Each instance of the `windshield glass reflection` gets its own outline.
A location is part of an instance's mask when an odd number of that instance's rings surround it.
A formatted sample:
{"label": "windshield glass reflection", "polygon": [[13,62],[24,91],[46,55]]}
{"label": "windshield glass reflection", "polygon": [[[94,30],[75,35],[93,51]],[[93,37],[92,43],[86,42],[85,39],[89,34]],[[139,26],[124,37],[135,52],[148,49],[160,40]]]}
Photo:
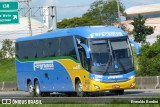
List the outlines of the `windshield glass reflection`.
{"label": "windshield glass reflection", "polygon": [[133,67],[133,60],[129,43],[127,38],[118,38],[120,39],[114,38],[116,39],[91,39],[89,40],[89,44],[91,55],[91,60],[90,65],[91,69],[90,69],[92,73],[103,75],[101,74],[119,74],[128,72],[132,71]]}

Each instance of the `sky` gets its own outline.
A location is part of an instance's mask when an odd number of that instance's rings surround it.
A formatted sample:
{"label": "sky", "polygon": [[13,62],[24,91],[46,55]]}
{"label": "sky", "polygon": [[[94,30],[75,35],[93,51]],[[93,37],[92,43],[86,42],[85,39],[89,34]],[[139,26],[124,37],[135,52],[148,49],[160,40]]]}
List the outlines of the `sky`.
{"label": "sky", "polygon": [[[81,17],[82,15],[82,14],[86,13],[89,8],[92,2],[96,1],[98,0],[31,0],[31,7],[35,7],[48,6],[56,6],[57,8],[57,17],[58,21],[63,20],[65,18]],[[134,6],[145,5],[150,4],[154,4],[159,3],[160,5],[160,0],[118,0],[123,3],[126,9]],[[0,2],[13,1],[26,1],[24,0],[0,0]],[[37,19],[40,21],[42,21],[42,19],[40,16],[41,20]]]}
{"label": "sky", "polygon": [[[98,0],[31,0],[31,7],[47,6],[51,6],[55,5],[57,8],[57,20],[59,21],[65,18],[80,17],[82,16],[82,14],[86,13],[90,6],[90,4]],[[142,5],[153,4],[160,3],[160,0],[118,0],[123,3],[126,9],[130,7]],[[10,1],[18,1],[16,0],[7,0]],[[8,1],[6,0],[0,0],[1,1]],[[23,0],[18,0],[21,1],[25,1]]]}
{"label": "sky", "polygon": [[[56,5],[57,7],[57,14],[58,20],[61,20],[65,18],[79,17],[83,15],[82,14],[86,13],[90,6],[90,4],[98,0],[33,0],[32,1],[33,6],[35,3],[36,5],[38,1],[39,1],[39,5]],[[144,5],[151,4],[160,3],[160,0],[120,0],[124,5],[126,9],[133,6]]]}

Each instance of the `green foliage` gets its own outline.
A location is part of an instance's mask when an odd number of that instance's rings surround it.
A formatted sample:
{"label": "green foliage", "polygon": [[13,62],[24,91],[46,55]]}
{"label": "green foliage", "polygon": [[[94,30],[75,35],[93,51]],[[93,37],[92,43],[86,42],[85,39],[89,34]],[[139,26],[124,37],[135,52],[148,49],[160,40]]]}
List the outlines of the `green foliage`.
{"label": "green foliage", "polygon": [[[106,24],[110,25],[114,23],[118,22],[118,13],[117,4],[116,0],[108,1],[99,0],[94,2],[93,2],[90,7],[90,8],[86,13],[81,16],[83,17],[76,17],[69,19],[65,19],[60,22],[57,23],[58,28],[66,28],[70,27],[83,26],[98,25],[102,25]],[[124,7],[120,2],[120,10],[122,14],[124,10]]]}
{"label": "green foliage", "polygon": [[75,17],[71,19],[65,19],[60,22],[58,22],[58,28],[67,28],[79,26],[85,26],[94,25],[96,22],[98,25],[98,21],[96,20],[89,20],[88,18],[82,17],[84,18]]}
{"label": "green foliage", "polygon": [[[96,20],[100,23],[99,24],[103,25],[105,24],[112,25],[114,23],[118,22],[118,11],[117,2],[116,0],[108,1],[99,0],[94,2],[93,2],[90,7],[90,8],[87,13],[84,14],[83,17],[86,17],[91,20]],[[123,5],[121,4],[123,3],[119,3],[120,9],[120,11],[122,14],[125,9]]]}
{"label": "green foliage", "polygon": [[15,59],[0,59],[0,79],[1,83],[3,81],[15,81],[16,83],[16,78],[15,63]]}
{"label": "green foliage", "polygon": [[137,18],[134,18],[133,22],[131,23],[134,27],[133,32],[135,39],[135,41],[140,43],[140,42],[144,43],[146,40],[146,36],[152,34],[153,32],[153,27],[149,26],[145,26],[145,24],[146,18],[142,18],[144,17],[140,15],[139,14]]}
{"label": "green foliage", "polygon": [[[0,59],[3,59],[9,57],[13,58],[13,57],[15,53],[15,47],[13,45],[13,41],[9,40],[10,39],[5,39],[4,41],[3,39],[2,45],[2,49],[0,51]],[[8,55],[8,56],[7,57],[7,55]]]}
{"label": "green foliage", "polygon": [[139,71],[139,75],[144,76],[155,76],[160,75],[160,59],[159,61],[160,57],[160,37],[158,37],[158,40],[152,45],[151,45],[148,43],[147,43],[143,46],[142,46],[141,50],[141,54],[139,58],[139,64],[140,68]]}

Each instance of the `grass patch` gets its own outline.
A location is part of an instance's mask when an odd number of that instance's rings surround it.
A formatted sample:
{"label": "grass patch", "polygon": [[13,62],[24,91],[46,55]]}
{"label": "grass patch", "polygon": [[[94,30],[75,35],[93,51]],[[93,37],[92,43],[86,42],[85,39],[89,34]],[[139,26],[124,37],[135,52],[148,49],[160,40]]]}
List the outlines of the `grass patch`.
{"label": "grass patch", "polygon": [[8,81],[15,82],[16,80],[16,76],[15,63],[15,59],[1,59],[0,62],[0,82],[4,81]]}

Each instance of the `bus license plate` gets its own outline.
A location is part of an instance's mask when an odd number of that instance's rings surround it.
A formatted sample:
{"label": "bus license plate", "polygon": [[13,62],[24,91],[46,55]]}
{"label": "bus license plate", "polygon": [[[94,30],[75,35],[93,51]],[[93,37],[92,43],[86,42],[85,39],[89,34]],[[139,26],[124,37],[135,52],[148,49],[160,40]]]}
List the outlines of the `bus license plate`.
{"label": "bus license plate", "polygon": [[119,89],[121,87],[118,85],[112,85],[112,88],[115,89]]}

